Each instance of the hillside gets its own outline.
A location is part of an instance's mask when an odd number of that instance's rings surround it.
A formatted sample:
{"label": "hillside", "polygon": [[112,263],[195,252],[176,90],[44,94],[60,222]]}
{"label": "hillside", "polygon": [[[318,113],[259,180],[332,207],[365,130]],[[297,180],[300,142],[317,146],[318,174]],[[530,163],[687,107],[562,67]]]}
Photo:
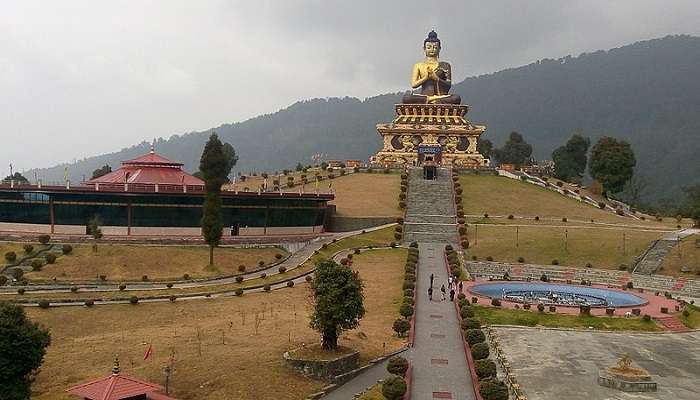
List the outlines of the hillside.
{"label": "hillside", "polygon": [[[645,198],[654,200],[678,194],[681,186],[698,181],[696,154],[700,153],[700,116],[696,111],[700,106],[700,82],[695,71],[700,70],[700,38],[685,36],[671,36],[642,42],[615,49],[553,60],[543,60],[521,67],[466,79],[453,88],[471,107],[471,120],[489,125],[486,137],[500,145],[511,130],[518,130],[533,144],[536,158],[549,158],[553,148],[563,144],[573,131],[580,130],[593,139],[605,134],[623,138],[631,142],[636,153],[640,170],[650,183]],[[223,139],[232,143],[241,155],[237,171],[273,170],[293,167],[298,161],[309,163],[311,154],[324,153],[331,159],[366,159],[380,147],[380,140],[373,126],[378,122],[391,120],[397,95],[388,94],[361,100],[350,98],[315,99],[296,103],[288,108],[239,123],[223,125],[215,129]],[[158,151],[168,157],[183,161],[189,171],[195,171],[207,131],[174,136],[157,144]],[[87,158],[69,167],[72,177],[89,176],[92,170],[106,163],[114,167],[121,161],[147,152],[146,142],[111,154]],[[46,181],[60,181],[63,176],[63,166],[36,171]],[[449,60],[455,65],[460,60]]]}

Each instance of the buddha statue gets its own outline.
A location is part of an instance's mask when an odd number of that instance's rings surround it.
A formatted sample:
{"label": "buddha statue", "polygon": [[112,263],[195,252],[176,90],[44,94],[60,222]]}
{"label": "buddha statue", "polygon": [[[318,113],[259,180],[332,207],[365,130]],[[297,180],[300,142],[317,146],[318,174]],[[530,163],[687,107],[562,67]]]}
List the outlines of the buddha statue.
{"label": "buddha statue", "polygon": [[441,48],[441,43],[435,31],[431,31],[428,36],[424,41],[423,47],[426,57],[423,61],[416,63],[413,68],[412,75],[412,89],[421,88],[419,93],[410,92],[404,95],[403,100],[403,104],[461,104],[461,99],[459,95],[448,94],[451,87],[451,68],[450,64],[444,61],[439,61],[438,59]]}

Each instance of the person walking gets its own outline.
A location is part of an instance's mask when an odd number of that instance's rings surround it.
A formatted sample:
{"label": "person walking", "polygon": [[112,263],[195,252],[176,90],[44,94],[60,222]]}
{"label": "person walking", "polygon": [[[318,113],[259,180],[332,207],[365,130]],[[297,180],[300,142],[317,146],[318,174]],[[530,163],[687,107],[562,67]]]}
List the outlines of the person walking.
{"label": "person walking", "polygon": [[428,291],[429,300],[432,301],[433,290],[431,286],[430,288],[429,286]]}
{"label": "person walking", "polygon": [[453,282],[453,277],[450,275],[448,278],[448,287],[451,288],[452,288]]}
{"label": "person walking", "polygon": [[444,284],[441,287],[441,301],[447,300],[446,299],[446,288]]}
{"label": "person walking", "polygon": [[434,275],[435,274],[431,273],[430,278],[430,286],[432,289],[434,280]]}
{"label": "person walking", "polygon": [[452,288],[449,293],[449,297],[451,302],[454,302],[455,292],[454,288],[453,290]]}
{"label": "person walking", "polygon": [[460,280],[458,285],[459,293],[462,293],[463,291],[463,282]]}

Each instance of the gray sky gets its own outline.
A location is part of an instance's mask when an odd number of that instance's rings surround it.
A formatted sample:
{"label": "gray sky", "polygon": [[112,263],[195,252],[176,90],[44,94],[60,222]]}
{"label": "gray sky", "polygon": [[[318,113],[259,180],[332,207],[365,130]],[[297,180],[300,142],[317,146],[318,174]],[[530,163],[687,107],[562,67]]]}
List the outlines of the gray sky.
{"label": "gray sky", "polygon": [[443,43],[442,58],[452,63],[454,80],[529,63],[542,58],[553,58],[615,47],[668,34],[700,34],[700,0],[535,1],[515,0],[372,1],[358,0],[282,1],[144,1],[69,1],[0,0],[0,171],[4,177],[11,161],[17,170],[48,166],[116,150],[144,140],[204,129],[275,111],[303,98],[342,96],[364,97],[408,88],[411,65],[422,57],[422,40],[430,29],[436,29]]}

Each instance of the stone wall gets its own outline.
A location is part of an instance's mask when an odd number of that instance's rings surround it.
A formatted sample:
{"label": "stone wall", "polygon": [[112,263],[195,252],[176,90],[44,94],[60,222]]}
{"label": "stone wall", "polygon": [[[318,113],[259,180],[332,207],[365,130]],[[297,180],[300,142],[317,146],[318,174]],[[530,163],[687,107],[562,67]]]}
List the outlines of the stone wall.
{"label": "stone wall", "polygon": [[306,359],[296,357],[288,352],[284,352],[284,358],[288,365],[302,373],[305,376],[309,376],[324,379],[332,379],[339,375],[342,375],[359,367],[359,351],[352,351],[352,352],[333,359],[326,360]]}
{"label": "stone wall", "polygon": [[343,217],[335,215],[330,218],[329,225],[329,232],[346,232],[360,230],[396,222],[396,217]]}

